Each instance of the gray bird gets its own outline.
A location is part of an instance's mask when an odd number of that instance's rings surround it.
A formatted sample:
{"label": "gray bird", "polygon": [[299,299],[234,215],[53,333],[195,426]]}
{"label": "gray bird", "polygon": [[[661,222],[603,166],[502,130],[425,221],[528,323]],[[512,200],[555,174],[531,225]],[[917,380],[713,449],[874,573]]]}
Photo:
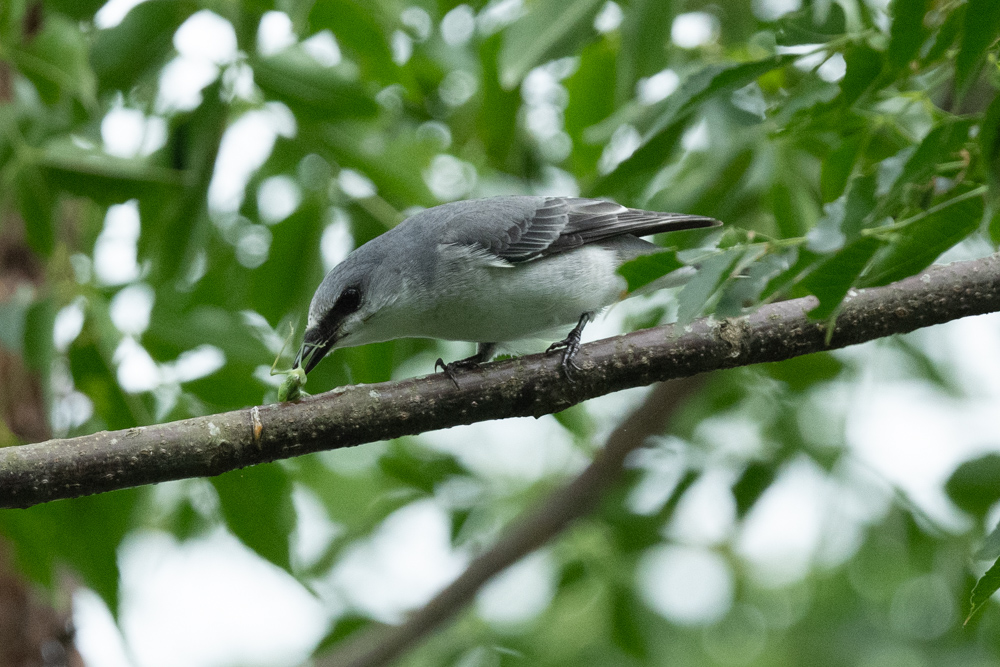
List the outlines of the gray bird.
{"label": "gray bird", "polygon": [[597,312],[627,296],[625,279],[615,272],[623,262],[662,249],[637,237],[665,232],[717,226],[721,222],[708,217],[631,209],[607,200],[562,197],[508,196],[448,203],[422,211],[353,251],[327,274],[312,299],[304,339],[294,366],[309,373],[330,350],[408,337],[477,342],[476,355],[446,365],[440,358],[437,364],[455,381],[455,370],[473,367],[491,358],[497,344],[532,338],[558,339],[569,325],[576,324],[567,337],[548,349],[563,349],[562,368],[569,379],[584,326]]}

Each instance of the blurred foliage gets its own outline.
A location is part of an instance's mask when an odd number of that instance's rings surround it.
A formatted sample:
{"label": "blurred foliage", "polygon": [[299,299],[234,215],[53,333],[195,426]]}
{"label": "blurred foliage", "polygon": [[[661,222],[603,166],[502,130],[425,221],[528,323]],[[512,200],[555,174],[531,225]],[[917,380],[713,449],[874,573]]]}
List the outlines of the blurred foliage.
{"label": "blurred foliage", "polygon": [[[313,290],[340,246],[368,241],[415,209],[454,199],[507,192],[608,196],[632,206],[713,216],[726,222],[724,232],[671,234],[668,251],[623,268],[632,290],[686,264],[699,271],[677,294],[677,310],[658,308],[630,319],[647,327],[673,315],[682,325],[701,315],[738,316],[764,302],[812,294],[820,300],[813,317],[832,318],[851,288],[885,284],[920,271],[956,244],[1000,244],[999,4],[993,0],[808,0],[782,16],[766,1],[644,0],[599,1],[305,0],[228,2],[145,0],[118,20],[94,17],[102,2],[7,0],[0,7],[0,234],[23,226],[23,240],[46,265],[44,285],[0,302],[0,344],[42,377],[55,436],[70,436],[240,408],[276,398],[276,383],[266,373],[290,323],[301,323]],[[971,600],[986,610],[963,627],[975,578],[988,564],[970,560],[998,498],[996,454],[966,463],[947,481],[946,492],[975,528],[941,531],[899,496],[864,520],[854,542],[789,583],[765,585],[728,538],[710,546],[733,578],[732,603],[718,619],[701,625],[673,624],[656,611],[637,571],[669,538],[672,516],[703,477],[725,473],[739,527],[791,468],[807,461],[835,484],[852,488],[842,417],[820,397],[858,382],[858,365],[852,356],[820,354],[718,375],[678,418],[669,441],[648,451],[681,451],[669,480],[638,464],[592,516],[555,542],[556,582],[552,600],[532,622],[512,627],[489,624],[471,611],[420,649],[404,664],[1000,665],[1000,613],[985,603],[1000,581],[991,569]],[[208,488],[182,484],[166,506],[148,488],[0,513],[0,532],[12,542],[25,573],[45,586],[65,566],[118,609],[117,547],[130,531],[159,529],[185,540],[222,524],[257,553],[310,585],[394,511],[418,499],[443,498],[456,483],[479,489],[474,502],[448,502],[456,545],[487,544],[501,524],[565,479],[556,475],[523,488],[493,479],[411,437],[373,451],[371,462],[349,469],[318,455],[219,476]],[[309,392],[429,369],[437,352],[430,341],[405,340],[340,351],[309,376]],[[292,551],[295,488],[314,494],[339,530],[315,562],[299,562]],[[699,429],[707,421],[738,418],[753,423],[761,443],[752,451],[714,453]],[[963,393],[946,370],[906,338],[894,347],[914,377],[953,397]],[[558,416],[582,451],[592,451],[601,428],[583,408]],[[235,50],[210,59],[178,35],[207,20],[217,32],[203,53],[233,37]],[[321,652],[370,623],[361,611],[350,608],[332,625]],[[707,33],[690,44],[672,30],[693,18]],[[656,506],[637,508],[632,499],[653,484],[662,493]],[[235,150],[252,134],[265,148],[259,160]],[[209,75],[184,99],[170,91],[195,79],[195,70]],[[1000,535],[985,540],[978,558],[1000,557]],[[266,25],[290,25],[290,39],[276,46]]]}

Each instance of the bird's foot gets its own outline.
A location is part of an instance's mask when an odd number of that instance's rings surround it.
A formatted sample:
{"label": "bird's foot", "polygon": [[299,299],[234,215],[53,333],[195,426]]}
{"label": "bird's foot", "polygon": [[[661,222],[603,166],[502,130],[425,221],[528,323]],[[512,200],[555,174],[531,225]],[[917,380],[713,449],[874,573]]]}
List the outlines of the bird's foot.
{"label": "bird's foot", "polygon": [[481,364],[489,360],[492,355],[496,345],[489,343],[480,344],[477,353],[467,358],[454,361],[446,364],[441,357],[435,363],[435,370],[440,369],[455,384],[456,388],[460,388],[456,376],[456,371],[475,370],[480,368]]}
{"label": "bird's foot", "polygon": [[435,370],[440,369],[455,384],[456,388],[460,388],[456,375],[456,371],[461,371],[478,369],[481,363],[476,356],[454,361],[446,364],[441,357],[435,363]]}
{"label": "bird's foot", "polygon": [[566,338],[561,341],[554,343],[546,350],[546,354],[559,350],[563,350],[560,366],[565,377],[571,383],[575,383],[574,373],[583,370],[575,363],[574,358],[579,350],[581,343],[583,329],[592,317],[590,313],[584,313],[580,318],[576,326],[571,331]]}

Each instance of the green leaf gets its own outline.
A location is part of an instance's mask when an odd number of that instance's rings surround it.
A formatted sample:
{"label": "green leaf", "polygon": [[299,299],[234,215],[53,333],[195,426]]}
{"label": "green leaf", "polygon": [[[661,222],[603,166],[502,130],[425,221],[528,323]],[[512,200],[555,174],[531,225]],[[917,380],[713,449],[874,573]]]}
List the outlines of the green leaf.
{"label": "green leaf", "polygon": [[754,461],[749,464],[732,487],[732,491],[736,504],[737,517],[742,520],[754,505],[774,481],[776,475],[774,466],[761,462]]}
{"label": "green leaf", "polygon": [[884,196],[880,202],[878,217],[891,210],[892,206],[903,199],[907,186],[926,187],[935,174],[936,167],[940,162],[948,160],[962,148],[968,140],[969,134],[973,121],[969,119],[949,119],[942,122],[929,132],[906,161],[900,174],[893,183],[888,196]]}
{"label": "green leaf", "polygon": [[[711,178],[698,189],[697,198],[681,210],[696,212],[724,221],[731,221],[733,217],[737,216],[746,203],[745,198],[748,194],[744,186],[755,160],[755,150],[749,148],[738,152],[729,152],[720,159],[714,160]],[[663,198],[670,195],[670,188],[663,188],[650,202],[655,210],[671,210]],[[676,233],[673,238],[679,238]]]}
{"label": "green leaf", "polygon": [[616,49],[608,40],[600,40],[586,46],[580,53],[580,66],[565,82],[570,102],[565,111],[565,129],[574,142],[574,148],[570,156],[574,173],[585,174],[594,172],[603,150],[602,145],[585,141],[585,130],[613,114],[615,106],[614,82],[616,74],[616,65],[622,62]]}
{"label": "green leaf", "polygon": [[985,517],[990,508],[1000,499],[1000,454],[992,453],[963,463],[951,474],[944,487],[950,499],[962,510],[980,519]]}
{"label": "green leaf", "polygon": [[321,655],[360,633],[373,624],[372,619],[350,612],[337,618],[333,629],[319,642],[314,651],[314,655]]}
{"label": "green leaf", "polygon": [[916,56],[927,35],[923,23],[924,17],[929,8],[930,0],[893,0],[890,10],[893,19],[890,34],[890,38],[887,56],[887,64],[891,67],[898,69],[904,69]]}
{"label": "green leaf", "polygon": [[295,515],[291,498],[292,482],[279,463],[268,463],[230,472],[210,479],[219,496],[221,512],[230,531],[247,546],[262,557],[286,570],[290,570],[289,536],[295,524]]}
{"label": "green leaf", "polygon": [[993,208],[989,211],[990,219],[987,228],[989,238],[995,246],[1000,246],[1000,208],[997,208],[996,204],[992,204]]}
{"label": "green leaf", "polygon": [[53,337],[53,331],[55,319],[55,309],[51,299],[44,299],[35,302],[26,312],[24,323],[23,359],[32,368],[47,377],[51,364],[54,352]]}
{"label": "green leaf", "polygon": [[327,121],[343,118],[371,117],[377,113],[378,106],[359,83],[350,79],[342,68],[324,66],[314,59],[300,47],[296,46],[269,57],[259,57],[251,59],[255,83],[269,96],[286,103],[299,116]]}
{"label": "green leaf", "polygon": [[634,513],[628,509],[626,499],[631,489],[642,477],[635,474],[632,486],[623,484],[617,489],[610,491],[601,504],[601,516],[611,528],[615,545],[625,554],[636,554],[653,546],[663,542],[662,529],[672,517],[677,507],[687,492],[701,476],[701,471],[685,469],[662,507],[651,515]]}
{"label": "green leaf", "polygon": [[138,422],[130,406],[130,397],[124,393],[117,381],[116,371],[111,362],[110,354],[103,353],[109,348],[113,350],[118,341],[107,341],[101,340],[100,328],[94,322],[95,317],[88,317],[79,336],[71,346],[68,353],[70,369],[76,388],[87,396],[93,402],[95,419],[94,430],[105,428],[109,430],[117,430],[137,426]]}
{"label": "green leaf", "polygon": [[313,4],[309,14],[309,24],[311,29],[316,32],[327,29],[333,33],[339,45],[360,65],[363,79],[374,79],[388,83],[398,79],[403,71],[395,64],[385,31],[379,20],[385,20],[381,15],[381,8],[375,3],[363,4],[354,0],[322,0]]}
{"label": "green leaf", "polygon": [[139,203],[142,231],[138,245],[139,258],[151,260],[156,278],[166,280],[177,279],[189,265],[197,249],[204,248],[204,240],[208,232],[206,201],[209,184],[214,173],[216,159],[228,118],[228,106],[221,99],[221,80],[202,90],[202,102],[193,112],[177,120],[168,147],[173,166],[184,175],[183,190],[179,193],[172,190],[162,189],[142,198]]}
{"label": "green leaf", "polygon": [[466,474],[465,470],[454,456],[434,453],[415,446],[403,445],[397,442],[393,444],[390,450],[379,459],[379,466],[384,473],[398,479],[408,485],[429,494],[433,493],[436,486],[450,477]]}
{"label": "green leaf", "polygon": [[707,100],[721,94],[727,94],[745,86],[767,73],[784,66],[793,60],[793,57],[781,55],[743,63],[706,66],[686,79],[675,92],[651,109],[651,116],[656,116],[647,127],[639,123],[643,144],[666,130],[677,120]]}
{"label": "green leaf", "polygon": [[[804,236],[815,224],[820,213],[820,208],[814,192],[813,177],[805,175],[801,152],[795,151],[783,152],[778,157],[775,176],[770,192],[772,209],[780,238],[792,238]],[[766,204],[766,198],[762,203]]]}
{"label": "green leaf", "polygon": [[184,0],[148,0],[133,7],[118,26],[97,32],[90,51],[90,61],[102,90],[116,89],[128,91],[137,84],[139,79],[162,65],[173,48],[172,41],[175,31],[198,7],[197,3]]}
{"label": "green leaf", "polygon": [[[762,250],[754,249],[743,260],[739,269],[739,278],[728,282],[724,287],[715,307],[715,317],[740,317],[760,303],[761,294],[773,278],[786,270],[793,260],[787,252],[772,252],[761,254]],[[747,266],[747,260],[753,261]]]}
{"label": "green leaf", "polygon": [[620,200],[629,200],[639,195],[653,176],[661,170],[666,162],[670,160],[688,125],[682,120],[675,123],[644,144],[627,159],[620,163],[613,171],[597,180],[591,188],[591,195],[611,195]]}
{"label": "green leaf", "polygon": [[660,252],[641,256],[625,263],[618,268],[618,273],[626,279],[629,292],[634,292],[640,288],[684,266],[677,257],[676,250],[667,250]]}
{"label": "green leaf", "polygon": [[684,287],[678,295],[678,325],[683,327],[692,322],[698,315],[712,296],[727,279],[745,253],[745,249],[741,247],[736,247],[708,257],[696,264],[697,273]]}
{"label": "green leaf", "polygon": [[873,49],[866,44],[861,43],[852,45],[844,51],[846,70],[844,78],[840,81],[841,95],[841,104],[846,107],[852,105],[866,93],[872,86],[883,70],[883,58],[882,53]]}
{"label": "green leaf", "polygon": [[[223,308],[235,314],[244,309],[250,308],[252,296],[251,291],[251,270],[241,265],[237,260],[234,247],[218,234],[209,234],[204,247],[206,252],[208,262],[204,275],[196,283],[189,297],[175,301],[177,310],[186,310],[188,304]],[[170,297],[160,294],[168,290],[158,290],[157,300]],[[251,224],[244,220],[239,223],[244,225]]]}
{"label": "green leaf", "polygon": [[931,64],[943,58],[961,33],[968,4],[961,4],[948,14],[944,22],[937,31],[934,43],[922,60],[923,64]]}
{"label": "green leaf", "polygon": [[676,10],[674,0],[633,0],[624,16],[620,29],[621,35],[620,54],[617,58],[617,71],[615,88],[607,84],[614,79],[608,77],[605,81],[605,87],[608,93],[619,100],[629,99],[634,93],[636,84],[640,78],[653,75],[665,68],[667,64],[667,51],[669,44],[670,27]]}
{"label": "green leaf", "polygon": [[982,222],[984,214],[984,203],[982,195],[968,198],[963,194],[933,208],[911,223],[906,225],[895,239],[875,260],[863,279],[863,286],[881,286],[914,275],[932,264],[937,257],[976,230]]}
{"label": "green leaf", "polygon": [[989,106],[980,125],[979,139],[982,158],[986,166],[992,196],[995,201],[1000,201],[1000,95],[996,95]]}
{"label": "green leaf", "polygon": [[771,190],[772,200],[772,209],[779,234],[784,238],[791,238],[799,235],[800,223],[793,204],[793,191],[785,181],[776,178]]}
{"label": "green leaf", "polygon": [[102,6],[106,4],[106,0],[46,0],[45,6],[47,10],[53,10],[66,15],[75,20],[89,20]]}
{"label": "green leaf", "polygon": [[[10,104],[0,105],[0,175],[4,175],[9,163],[16,156],[17,143],[13,138],[17,136],[20,111],[18,105]],[[4,182],[4,188],[0,190],[0,204],[3,204],[5,196],[3,191],[8,184]]]}
{"label": "green leaf", "polygon": [[451,510],[450,542],[457,545],[462,537],[463,530],[469,522],[470,517],[472,517],[472,511],[468,509]]}
{"label": "green leaf", "polygon": [[115,614],[118,608],[119,574],[117,563],[117,548],[132,526],[136,507],[143,492],[131,489],[68,500],[61,500],[35,506],[28,509],[0,510],[0,533],[7,537],[16,550],[19,568],[33,580],[47,587],[55,587],[60,569],[68,566],[81,577],[84,583],[100,595]]}
{"label": "green leaf", "polygon": [[816,44],[828,42],[847,32],[846,16],[842,7],[837,3],[833,3],[828,6],[821,24],[816,21],[818,13],[815,5],[796,12],[786,14],[777,22],[776,39],[777,43],[781,45]]}
{"label": "green leaf", "polygon": [[915,377],[925,381],[934,388],[938,389],[945,395],[956,398],[966,398],[966,392],[962,385],[954,379],[948,367],[933,359],[919,346],[913,343],[908,336],[894,336],[886,342],[904,354],[902,368],[910,372]]}
{"label": "green leaf", "polygon": [[840,145],[823,160],[820,181],[823,203],[830,202],[835,200],[842,195],[850,178],[864,139],[864,132],[855,132],[842,138]]}
{"label": "green leaf", "polygon": [[316,287],[322,279],[323,273],[319,249],[323,228],[323,209],[317,197],[307,196],[298,209],[286,219],[270,227],[272,238],[267,260],[259,267],[251,272],[250,300],[253,308],[274,324],[291,311],[305,310]]}
{"label": "green leaf", "polygon": [[77,195],[88,197],[101,204],[119,203],[153,193],[176,190],[181,182],[181,173],[174,170],[152,165],[148,160],[116,158],[100,151],[81,148],[66,137],[50,143],[44,148],[40,163],[42,171],[52,185]]}
{"label": "green leaf", "polygon": [[558,591],[563,591],[585,580],[588,575],[587,566],[579,560],[574,560],[563,565],[556,587]]}
{"label": "green leaf", "polygon": [[1000,35],[1000,4],[994,0],[969,0],[965,13],[964,28],[960,49],[955,61],[955,87],[959,94],[963,94],[979,71],[986,53]]}
{"label": "green leaf", "polygon": [[843,217],[840,222],[839,230],[849,242],[862,232],[876,208],[877,201],[877,179],[875,174],[857,176],[850,183],[844,203]]}
{"label": "green leaf", "polygon": [[798,282],[809,270],[818,265],[825,259],[824,255],[810,251],[804,245],[788,251],[791,256],[789,268],[771,279],[760,295],[760,299],[773,299],[777,295],[786,295],[792,287],[797,287]]}
{"label": "green leaf", "polygon": [[87,65],[86,54],[86,41],[77,24],[58,14],[47,14],[41,32],[36,35],[20,50],[12,50],[10,56],[18,66],[19,70],[34,83],[43,101],[51,105],[68,96],[76,97],[86,108],[92,108],[96,103],[96,85],[93,73]]}
{"label": "green leaf", "polygon": [[830,236],[841,235],[846,243],[853,241],[870,223],[870,219],[877,214],[877,176],[873,173],[854,178],[850,183],[847,193],[824,206],[824,215],[817,223],[813,232]]}
{"label": "green leaf", "polygon": [[34,165],[25,165],[17,173],[15,183],[17,205],[25,224],[25,236],[31,248],[41,255],[50,256],[55,246],[55,202],[56,195],[50,187],[41,169]]}
{"label": "green leaf", "polygon": [[208,410],[217,412],[248,407],[259,403],[267,387],[253,375],[255,368],[259,365],[273,361],[271,355],[267,354],[258,359],[256,363],[241,363],[228,360],[224,366],[210,375],[184,383],[184,389],[205,403]]}
{"label": "green leaf", "polygon": [[[403,132],[388,138],[382,133],[373,134],[366,128],[352,122],[334,124],[323,124],[314,137],[318,144],[328,149],[331,158],[342,166],[354,169],[369,177],[377,187],[380,196],[402,208],[414,205],[431,206],[441,203],[431,194],[422,176],[437,151],[433,141],[408,132]],[[358,137],[378,137],[373,149],[367,146]],[[385,230],[385,221],[379,224],[380,232]]]}
{"label": "green leaf", "polygon": [[883,244],[880,240],[869,237],[862,237],[849,244],[817,267],[800,283],[820,300],[819,305],[809,312],[809,316],[816,319],[824,319],[833,314],[848,292],[856,283],[859,276]]}
{"label": "green leaf", "polygon": [[648,660],[650,653],[649,644],[642,630],[642,618],[650,613],[647,608],[636,599],[635,592],[631,587],[615,586],[611,592],[611,641],[626,654],[644,662]]}
{"label": "green leaf", "polygon": [[[597,426],[596,419],[584,408],[579,404],[558,412],[553,415],[560,425],[568,431],[574,437],[574,441],[587,447],[589,452],[591,440]],[[643,329],[655,326],[654,322]]]}
{"label": "green leaf", "polygon": [[980,609],[985,606],[991,597],[1000,587],[1000,560],[997,560],[977,582],[972,592],[970,602],[970,611],[965,621],[966,625]]}
{"label": "green leaf", "polygon": [[[345,349],[336,351],[342,356],[338,362],[349,372],[338,384],[349,383],[372,383],[390,381],[394,369],[401,359],[413,354],[414,349],[408,340],[398,340]],[[399,352],[399,350],[410,350],[409,354]],[[433,367],[428,367],[428,372],[432,371]],[[326,369],[333,368],[331,363]],[[316,371],[312,371],[312,375],[316,375]]]}
{"label": "green leaf", "polygon": [[993,560],[1000,557],[1000,523],[986,537],[981,546],[974,556],[978,560]]}
{"label": "green leaf", "polygon": [[517,86],[531,69],[543,63],[572,53],[580,42],[597,33],[589,28],[602,4],[602,0],[577,0],[571,3],[560,0],[537,0],[528,6],[528,11],[504,31],[504,43],[499,55],[499,78],[504,88],[509,90]]}
{"label": "green leaf", "polygon": [[[483,142],[487,153],[493,162],[504,169],[515,172],[524,161],[526,148],[518,128],[518,113],[521,108],[522,100],[518,90],[505,90],[499,80],[499,52],[502,46],[503,33],[499,32],[481,41],[479,52],[481,69],[479,115],[477,128],[479,140]],[[567,109],[567,113],[571,115],[570,109],[572,104]],[[587,147],[589,152],[593,151],[593,147]],[[567,116],[567,131],[570,122]]]}
{"label": "green leaf", "polygon": [[185,497],[167,519],[165,528],[180,541],[186,541],[210,531],[213,527],[212,523],[203,516],[194,506],[189,498]]}
{"label": "green leaf", "polygon": [[[320,497],[331,520],[345,526],[349,539],[368,533],[392,512],[413,500],[416,495],[413,489],[404,487],[396,478],[386,475],[378,462],[373,459],[370,467],[358,470],[347,467],[347,472],[342,472],[334,465],[327,466],[317,457],[306,457],[297,475],[297,481],[306,485]],[[375,453],[353,450],[340,450],[328,460],[335,461],[370,456],[374,459]]]}
{"label": "green leaf", "polygon": [[838,377],[845,367],[843,362],[828,352],[820,352],[790,359],[785,361],[762,364],[758,367],[771,377],[784,383],[793,391],[802,392],[819,383],[830,381]]}
{"label": "green leaf", "polygon": [[239,313],[215,306],[199,304],[187,309],[184,300],[170,297],[177,294],[170,286],[156,294],[156,307],[152,309],[149,327],[143,335],[143,344],[156,361],[164,361],[176,358],[180,353],[203,344],[212,345],[222,350],[228,362],[249,365],[259,364],[270,355],[268,349],[252,332]]}

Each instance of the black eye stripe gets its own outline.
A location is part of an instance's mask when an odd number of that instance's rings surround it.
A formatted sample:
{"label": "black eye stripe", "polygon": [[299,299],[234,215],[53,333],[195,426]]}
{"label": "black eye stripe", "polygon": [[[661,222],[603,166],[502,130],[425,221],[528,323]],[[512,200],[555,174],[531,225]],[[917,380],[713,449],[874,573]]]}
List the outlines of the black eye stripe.
{"label": "black eye stripe", "polygon": [[357,287],[351,286],[344,289],[338,297],[334,304],[322,319],[321,329],[333,332],[338,328],[343,319],[352,313],[358,310],[361,304],[361,292]]}

